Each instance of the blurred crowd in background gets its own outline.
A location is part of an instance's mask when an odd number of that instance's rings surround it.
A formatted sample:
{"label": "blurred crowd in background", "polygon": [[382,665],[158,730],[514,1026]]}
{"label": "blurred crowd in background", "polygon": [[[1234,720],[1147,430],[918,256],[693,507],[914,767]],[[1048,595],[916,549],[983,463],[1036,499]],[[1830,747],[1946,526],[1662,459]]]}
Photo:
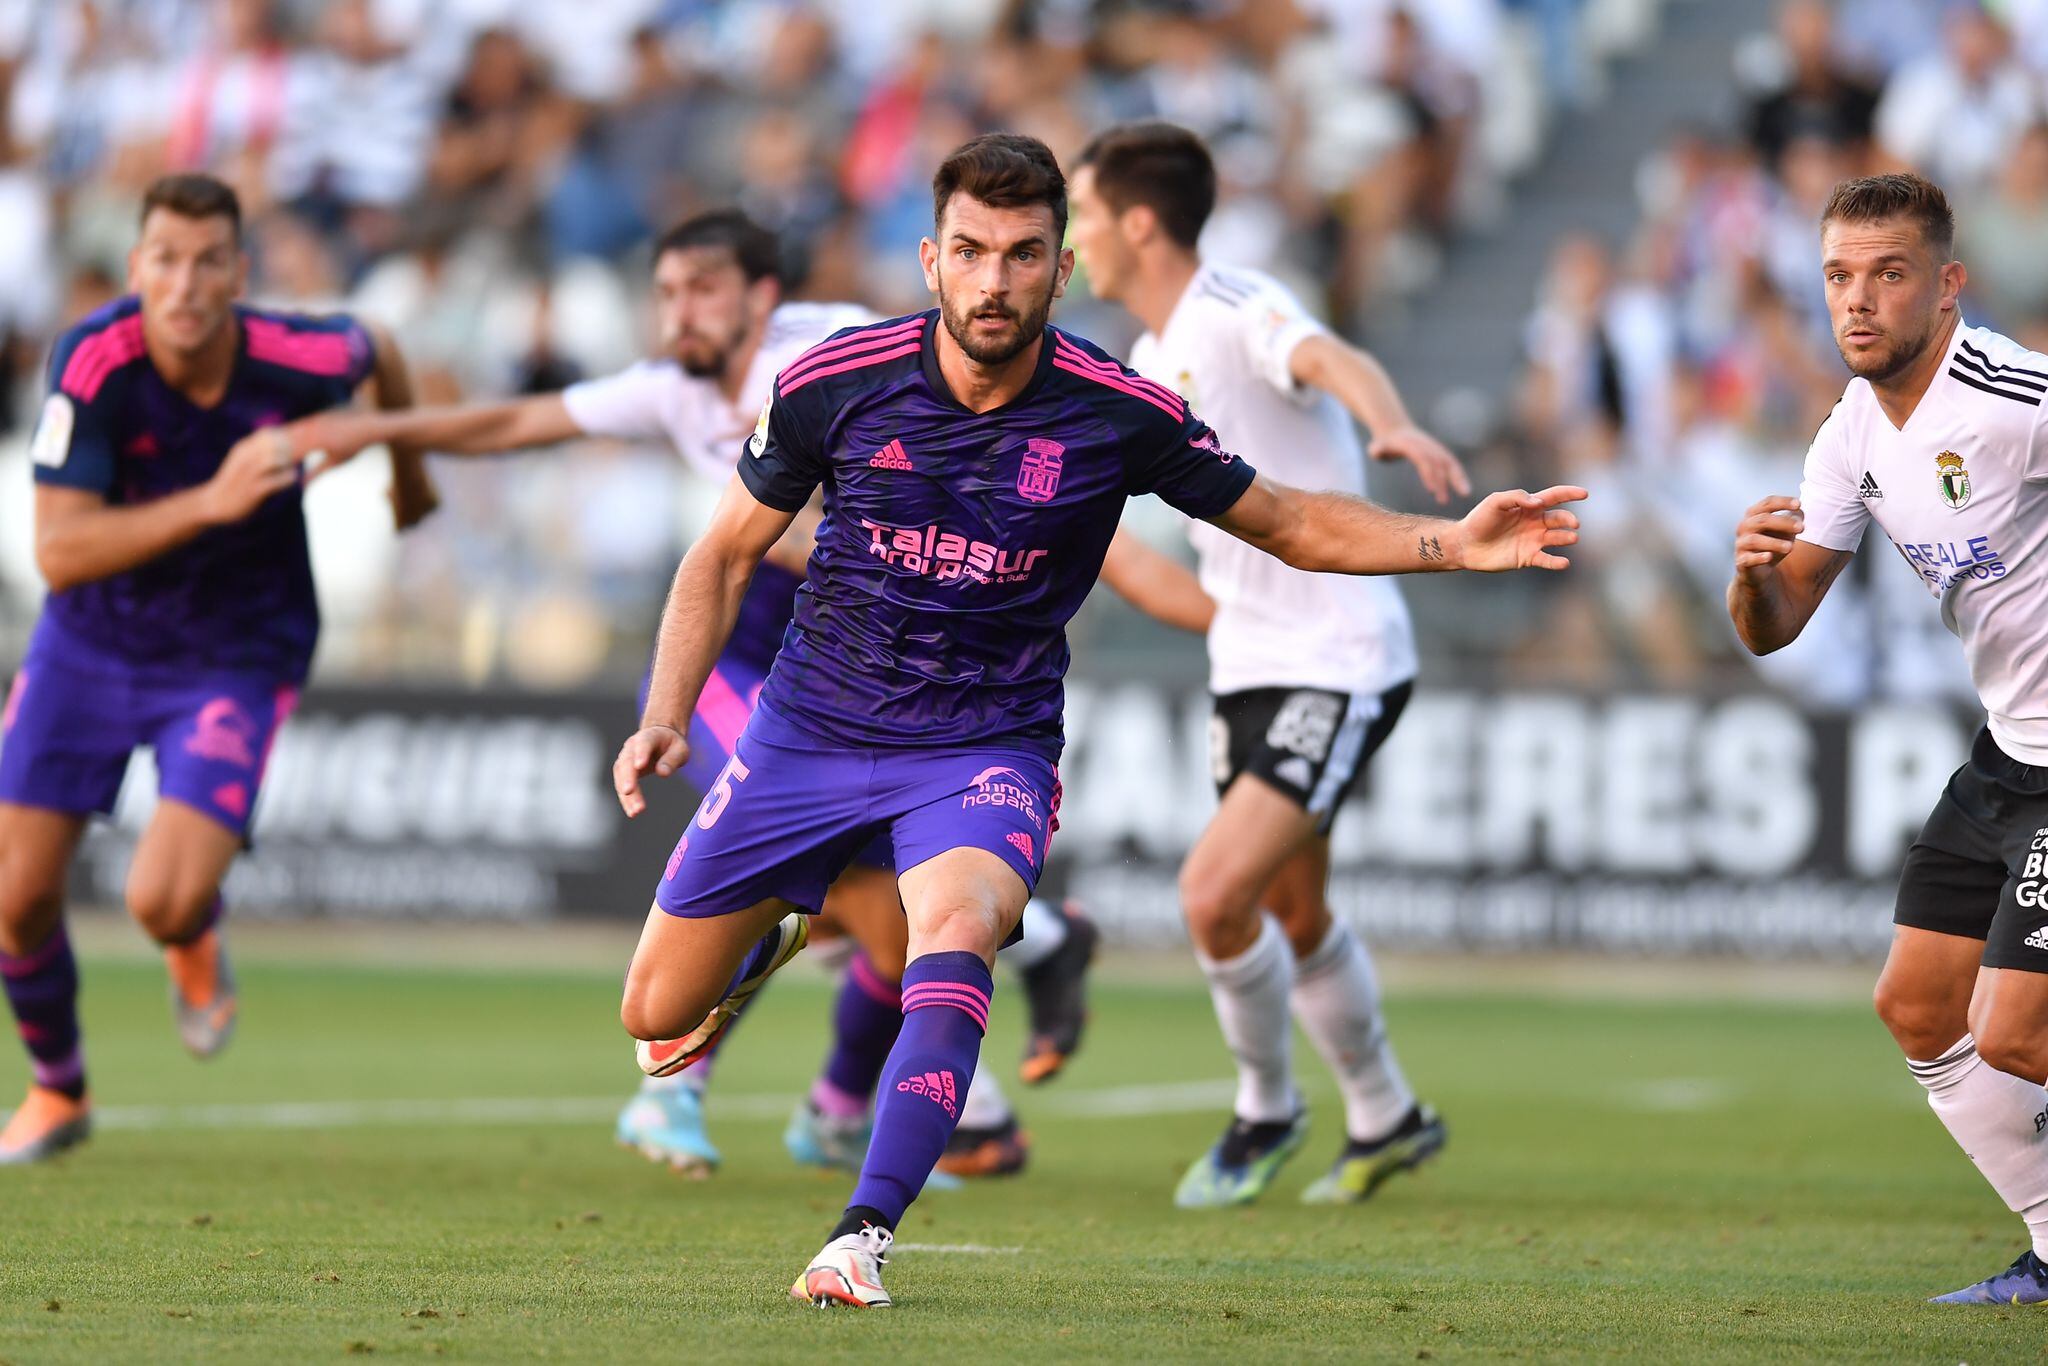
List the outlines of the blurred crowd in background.
{"label": "blurred crowd in background", "polygon": [[[50,338],[121,289],[140,189],[164,169],[212,169],[243,195],[258,303],[311,310],[351,309],[394,330],[430,403],[532,392],[621,367],[646,351],[646,242],[685,213],[735,202],[782,233],[801,297],[860,300],[887,314],[927,305],[913,250],[929,223],[929,173],[947,149],[989,127],[1033,132],[1065,157],[1105,123],[1157,115],[1197,128],[1216,147],[1225,193],[1203,247],[1214,258],[1274,270],[1343,331],[1393,303],[1420,307],[1461,229],[1511,213],[1516,182],[1538,168],[1559,115],[1599,104],[1610,64],[1650,39],[1666,0],[186,0],[0,0],[0,660],[15,656],[40,592],[27,539],[30,481],[22,453]],[[1641,171],[1641,224],[1629,241],[1564,241],[1526,319],[1528,369],[1479,455],[1518,483],[1565,474],[1602,494],[1593,547],[1500,656],[1546,681],[1687,683],[1739,670],[1718,612],[1728,529],[1751,498],[1795,483],[1800,451],[1843,383],[1821,306],[1815,216],[1836,179],[1878,166],[1919,165],[1955,196],[1972,283],[1969,317],[2048,344],[2048,0],[2009,0],[1994,12],[1925,0],[1796,1],[1741,54],[1725,124],[1682,131]],[[308,500],[328,622],[323,677],[443,677],[563,687],[638,671],[675,557],[714,496],[663,452],[589,443],[549,454],[437,465],[444,510],[401,544],[386,532],[377,471],[358,461]],[[1871,613],[1842,610],[1832,643],[1767,666],[1782,680],[1850,700],[1880,686],[1952,686],[1951,651],[1889,648]],[[1083,279],[1059,319],[1116,347],[1131,339],[1129,319],[1089,301]],[[1872,574],[1850,586],[1873,599],[1918,591],[1908,576]]]}
{"label": "blurred crowd in background", "polygon": [[1850,706],[1873,698],[1972,697],[1959,654],[1916,576],[1901,571],[1876,530],[1807,638],[1778,658],[1751,662],[1734,647],[1723,610],[1731,529],[1749,504],[1766,492],[1795,493],[1806,446],[1847,380],[1828,325],[1816,222],[1840,179],[1888,170],[1917,169],[1945,187],[1957,216],[1959,256],[1969,271],[1964,318],[2048,350],[2048,2],[2019,0],[1996,6],[1916,0],[1785,0],[1774,24],[1738,49],[1730,107],[1720,124],[1677,130],[1638,175],[1639,221],[1626,241],[1577,236],[1559,243],[1526,330],[1527,369],[1512,434],[1524,458],[1596,488],[1597,530],[1583,556],[1597,590],[1562,605],[1550,625],[1577,646],[1551,656],[1594,682],[1622,674],[1662,684],[1698,683],[1733,658],[1814,701]]}

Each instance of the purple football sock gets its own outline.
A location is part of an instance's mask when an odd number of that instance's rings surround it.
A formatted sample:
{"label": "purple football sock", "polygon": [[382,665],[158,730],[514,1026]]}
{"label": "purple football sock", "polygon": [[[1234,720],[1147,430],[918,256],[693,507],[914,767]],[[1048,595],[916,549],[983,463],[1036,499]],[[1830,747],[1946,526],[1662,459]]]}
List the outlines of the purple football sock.
{"label": "purple football sock", "polygon": [[881,975],[863,951],[852,958],[840,986],[835,1008],[833,1047],[809,1098],[821,1114],[844,1118],[865,1113],[903,1023],[901,990]]}
{"label": "purple football sock", "polygon": [[922,955],[908,965],[902,980],[902,1029],[885,1065],[877,1098],[873,1137],[849,1206],[878,1210],[892,1229],[928,1179],[957,1123],[987,1026],[992,979],[989,969],[974,953],[955,951]]}
{"label": "purple football sock", "polygon": [[742,982],[762,969],[770,962],[781,942],[779,921],[747,953],[729,983],[725,993],[728,997]]}
{"label": "purple football sock", "polygon": [[20,1034],[30,1056],[35,1083],[77,1099],[85,1093],[85,1073],[77,1011],[78,981],[77,967],[65,927],[60,923],[43,945],[20,957],[0,953],[0,976]]}

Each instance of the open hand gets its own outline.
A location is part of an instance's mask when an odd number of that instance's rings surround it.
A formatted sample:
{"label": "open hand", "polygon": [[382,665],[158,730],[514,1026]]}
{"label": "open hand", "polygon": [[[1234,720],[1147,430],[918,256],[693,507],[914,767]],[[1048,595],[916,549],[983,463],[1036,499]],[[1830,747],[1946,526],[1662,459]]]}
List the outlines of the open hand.
{"label": "open hand", "polygon": [[1533,567],[1559,571],[1570,566],[1567,558],[1549,552],[1578,542],[1578,517],[1562,505],[1587,499],[1588,490],[1574,486],[1555,486],[1535,493],[1513,490],[1488,495],[1458,524],[1462,535],[1464,569],[1491,572]]}

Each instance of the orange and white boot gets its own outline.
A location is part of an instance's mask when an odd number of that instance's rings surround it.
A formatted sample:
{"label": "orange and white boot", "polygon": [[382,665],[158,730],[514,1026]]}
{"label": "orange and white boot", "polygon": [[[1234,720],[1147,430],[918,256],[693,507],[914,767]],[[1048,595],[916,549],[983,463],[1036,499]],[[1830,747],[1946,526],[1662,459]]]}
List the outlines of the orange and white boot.
{"label": "orange and white boot", "polygon": [[834,1238],[817,1255],[791,1288],[791,1298],[822,1308],[838,1306],[861,1308],[891,1307],[892,1302],[880,1279],[880,1266],[886,1262],[893,1235],[889,1230],[868,1223],[857,1232]]}
{"label": "orange and white boot", "polygon": [[47,1160],[85,1140],[91,1132],[90,1107],[83,1098],[75,1099],[48,1087],[31,1085],[23,1102],[0,1131],[0,1165],[22,1165]]}
{"label": "orange and white boot", "polygon": [[217,925],[186,944],[165,946],[164,954],[171,981],[171,1002],[179,1035],[185,1047],[197,1058],[210,1058],[223,1050],[234,1034],[238,1005],[236,984]]}

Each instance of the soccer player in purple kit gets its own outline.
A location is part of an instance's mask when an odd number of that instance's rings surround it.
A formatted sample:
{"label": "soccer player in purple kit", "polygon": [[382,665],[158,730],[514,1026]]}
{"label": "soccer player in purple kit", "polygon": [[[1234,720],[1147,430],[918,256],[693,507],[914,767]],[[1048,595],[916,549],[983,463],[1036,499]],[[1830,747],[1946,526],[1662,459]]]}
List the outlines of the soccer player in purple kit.
{"label": "soccer player in purple kit", "polygon": [[[694,214],[662,234],[653,247],[651,295],[660,354],[618,372],[545,393],[504,400],[385,412],[341,411],[305,418],[284,429],[298,454],[317,457],[315,473],[345,463],[368,445],[396,442],[450,456],[482,456],[560,443],[579,436],[665,442],[698,476],[729,482],[779,372],[829,335],[875,319],[860,305],[792,301],[785,254],[775,234],[736,208]],[[834,1012],[835,1039],[821,1076],[791,1118],[784,1143],[800,1162],[857,1169],[865,1148],[872,1091],[901,1019],[895,979],[902,969],[904,926],[886,850],[868,851],[834,883],[824,912],[863,947],[843,980]],[[754,575],[729,639],[692,713],[686,781],[708,790],[726,762],[787,629],[812,542],[810,524],[798,523],[771,551]],[[1034,1084],[1057,1072],[1077,1044],[1082,1016],[1081,985],[1096,933],[1086,919],[1039,901],[1027,910],[1025,939],[1006,956],[1023,975],[1032,1006],[1033,1041],[1021,1072]],[[618,1142],[689,1176],[708,1176],[722,1159],[706,1127],[706,1095],[713,1056],[645,1079],[617,1119]],[[1025,1163],[1025,1140],[999,1088],[990,1077],[980,1083],[948,1164],[958,1174],[1006,1174]]]}
{"label": "soccer player in purple kit", "polygon": [[[129,912],[165,950],[177,1027],[188,1050],[203,1058],[219,1052],[232,1033],[237,997],[218,929],[221,881],[244,840],[271,744],[307,674],[318,628],[297,464],[283,438],[234,446],[249,432],[345,401],[367,380],[383,406],[411,402],[404,362],[389,342],[348,317],[315,318],[262,311],[236,302],[247,276],[238,201],[225,183],[203,175],[174,175],[149,187],[128,269],[132,293],[92,314],[59,338],[49,364],[50,388],[31,447],[36,487],[36,556],[51,591],[0,719],[0,978],[33,1066],[29,1095],[0,1133],[0,1165],[42,1160],[85,1139],[91,1124],[77,1012],[78,972],[63,922],[64,875],[90,814],[110,812],[134,748],[155,749],[162,800],[137,846],[126,890]],[[435,495],[414,452],[394,452],[394,518],[402,529],[432,510]]]}
{"label": "soccer player in purple kit", "polygon": [[860,844],[879,833],[891,839],[909,930],[901,1031],[884,1068],[872,1142],[845,1215],[790,1292],[815,1305],[887,1306],[879,1274],[898,1223],[946,1148],[985,1033],[995,951],[1016,926],[1056,828],[1067,622],[1093,585],[1127,497],[1150,491],[1301,568],[1353,573],[1566,566],[1553,551],[1576,541],[1575,487],[1491,495],[1461,522],[1395,515],[1354,496],[1300,492],[1255,476],[1178,398],[1046,321],[1070,274],[1064,178],[1048,149],[1031,137],[993,133],[958,148],[934,176],[935,233],[919,249],[938,309],[839,333],[785,370],[718,514],[681,563],[664,613],[643,727],[623,745],[613,776],[627,815],[644,811],[643,776],[672,774],[688,756],[685,728],[756,564],[822,484],[826,511],[792,628],[732,757],[670,856],[627,977],[620,1016],[644,1056],[688,1057],[718,1032],[728,1011],[802,947],[806,912]]}

